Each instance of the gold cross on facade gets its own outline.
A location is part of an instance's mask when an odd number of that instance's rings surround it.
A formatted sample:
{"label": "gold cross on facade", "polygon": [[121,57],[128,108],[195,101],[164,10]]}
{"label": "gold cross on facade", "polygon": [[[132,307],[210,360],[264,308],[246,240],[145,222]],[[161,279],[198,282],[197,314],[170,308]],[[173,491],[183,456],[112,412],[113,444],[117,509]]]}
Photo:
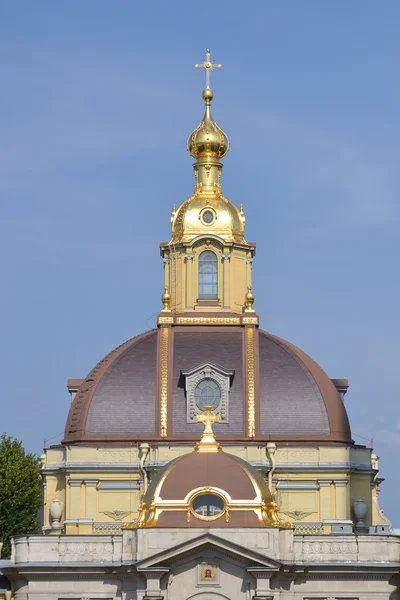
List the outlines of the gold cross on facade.
{"label": "gold cross on facade", "polygon": [[220,421],[220,414],[217,414],[212,411],[212,406],[207,404],[204,408],[204,413],[196,415],[196,422],[202,422],[205,426],[203,434],[213,434],[213,430],[212,427],[213,423]]}
{"label": "gold cross on facade", "polygon": [[203,68],[205,69],[206,77],[206,88],[210,89],[210,73],[214,68],[218,68],[222,67],[222,64],[213,63],[211,59],[210,49],[206,49],[206,58],[202,63],[198,63],[194,66],[198,68]]}

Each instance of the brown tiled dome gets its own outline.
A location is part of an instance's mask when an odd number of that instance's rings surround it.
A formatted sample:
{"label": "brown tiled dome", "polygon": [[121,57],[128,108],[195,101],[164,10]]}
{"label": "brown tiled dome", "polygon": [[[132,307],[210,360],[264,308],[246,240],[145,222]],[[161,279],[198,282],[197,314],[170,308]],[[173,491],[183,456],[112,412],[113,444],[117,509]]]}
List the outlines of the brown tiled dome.
{"label": "brown tiled dome", "polygon": [[[258,334],[256,358],[256,391],[257,429],[254,441],[265,441],[351,443],[351,435],[346,411],[341,396],[329,377],[309,356],[288,342],[262,330],[256,330]],[[152,330],[124,343],[100,361],[83,382],[72,404],[67,421],[64,443],[92,443],[107,442],[121,444],[142,440],[147,441],[160,440],[159,430],[158,349],[158,331]],[[199,429],[195,424],[187,422],[185,388],[182,373],[205,362],[210,362],[233,373],[229,396],[229,422],[215,424],[214,429],[219,439],[225,443],[246,440],[245,419],[246,395],[243,358],[243,328],[234,326],[212,327],[200,326],[175,327],[171,336],[169,396],[168,414],[170,419],[166,441],[192,444],[199,439]]]}
{"label": "brown tiled dome", "polygon": [[[290,523],[284,523],[278,519],[276,505],[262,475],[245,461],[231,454],[220,452],[195,451],[172,460],[156,474],[142,499],[137,520],[127,526],[128,528],[157,527],[261,527],[291,527]],[[215,509],[207,511],[207,504]]]}

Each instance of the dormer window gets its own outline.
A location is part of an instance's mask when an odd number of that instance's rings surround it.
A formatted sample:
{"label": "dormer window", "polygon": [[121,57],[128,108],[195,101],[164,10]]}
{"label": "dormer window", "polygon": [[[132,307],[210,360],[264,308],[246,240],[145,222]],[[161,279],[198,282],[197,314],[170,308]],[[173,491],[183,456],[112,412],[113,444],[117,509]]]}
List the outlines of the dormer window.
{"label": "dormer window", "polygon": [[227,423],[229,410],[229,392],[234,375],[234,371],[226,371],[219,366],[208,363],[204,363],[188,371],[182,372],[182,375],[185,379],[185,385],[187,404],[187,423],[196,423],[196,415],[204,412],[205,406],[210,405],[215,413],[220,414],[221,419],[220,423]]}

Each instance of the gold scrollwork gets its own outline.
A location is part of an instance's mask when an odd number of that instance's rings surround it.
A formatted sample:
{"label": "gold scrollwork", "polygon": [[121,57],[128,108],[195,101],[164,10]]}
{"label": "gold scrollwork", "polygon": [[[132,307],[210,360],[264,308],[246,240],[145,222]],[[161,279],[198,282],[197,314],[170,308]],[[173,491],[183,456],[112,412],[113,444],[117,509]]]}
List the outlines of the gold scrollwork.
{"label": "gold scrollwork", "polygon": [[223,325],[240,324],[240,317],[177,317],[177,324],[186,324],[197,325],[210,324]]}
{"label": "gold scrollwork", "polygon": [[247,408],[248,424],[248,436],[252,438],[255,436],[255,374],[254,351],[254,328],[247,328],[247,388],[248,404]]}
{"label": "gold scrollwork", "polygon": [[161,336],[161,375],[160,398],[160,431],[161,437],[165,438],[167,435],[167,422],[168,400],[168,364],[169,328],[162,328]]}

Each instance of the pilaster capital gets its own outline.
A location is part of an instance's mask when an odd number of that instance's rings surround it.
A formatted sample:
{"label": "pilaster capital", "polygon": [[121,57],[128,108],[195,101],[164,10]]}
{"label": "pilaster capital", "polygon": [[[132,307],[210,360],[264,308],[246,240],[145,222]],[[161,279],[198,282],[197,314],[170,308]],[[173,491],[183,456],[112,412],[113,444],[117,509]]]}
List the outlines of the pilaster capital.
{"label": "pilaster capital", "polygon": [[169,257],[165,257],[161,260],[163,260],[164,265],[166,265],[170,263],[170,259]]}
{"label": "pilaster capital", "polygon": [[99,480],[84,480],[86,487],[96,487],[99,482]]}
{"label": "pilaster capital", "polygon": [[247,258],[246,261],[246,263],[251,265],[253,262],[253,258]]}
{"label": "pilaster capital", "polygon": [[230,261],[231,257],[230,254],[222,254],[222,260],[226,261]]}
{"label": "pilaster capital", "polygon": [[193,260],[194,256],[194,254],[190,253],[186,254],[185,255],[185,260],[189,261]]}
{"label": "pilaster capital", "polygon": [[71,487],[80,487],[82,485],[83,481],[82,479],[78,480],[79,479],[74,480],[70,479],[69,478],[68,483],[70,486]]}
{"label": "pilaster capital", "polygon": [[334,480],[333,483],[334,483],[336,487],[346,487],[348,483],[348,480],[346,479],[341,479],[339,480]]}
{"label": "pilaster capital", "polygon": [[320,488],[325,487],[329,487],[331,485],[332,481],[333,480],[320,480],[316,481],[318,482]]}

